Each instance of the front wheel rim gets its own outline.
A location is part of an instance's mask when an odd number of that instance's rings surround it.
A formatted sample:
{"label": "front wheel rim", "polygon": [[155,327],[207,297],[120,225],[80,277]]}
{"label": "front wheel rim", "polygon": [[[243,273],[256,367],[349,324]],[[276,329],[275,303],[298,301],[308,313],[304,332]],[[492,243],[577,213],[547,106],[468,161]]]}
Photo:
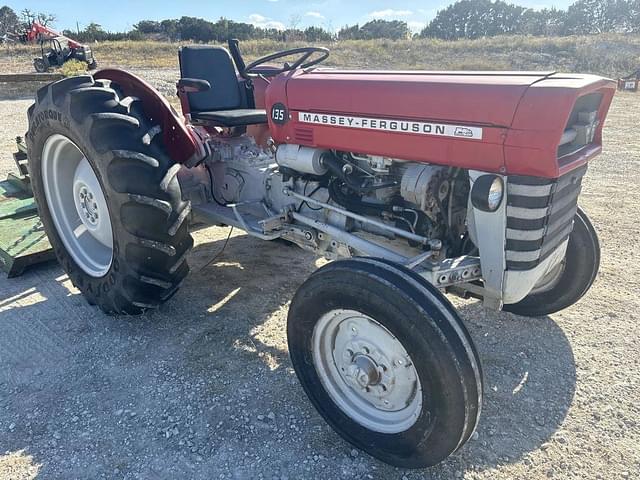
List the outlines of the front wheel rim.
{"label": "front wheel rim", "polygon": [[394,434],[406,431],[415,424],[422,410],[422,389],[417,371],[409,355],[399,340],[381,324],[365,314],[353,310],[337,309],[324,314],[317,323],[312,334],[312,349],[314,366],[324,388],[334,402],[343,413],[367,429],[381,433]]}
{"label": "front wheel rim", "polygon": [[113,257],[113,234],[110,216],[104,192],[92,166],[76,144],[63,135],[55,134],[46,139],[42,154],[42,171],[43,187],[50,214],[57,232],[66,249],[77,265],[88,275],[98,278],[104,276],[110,269]]}

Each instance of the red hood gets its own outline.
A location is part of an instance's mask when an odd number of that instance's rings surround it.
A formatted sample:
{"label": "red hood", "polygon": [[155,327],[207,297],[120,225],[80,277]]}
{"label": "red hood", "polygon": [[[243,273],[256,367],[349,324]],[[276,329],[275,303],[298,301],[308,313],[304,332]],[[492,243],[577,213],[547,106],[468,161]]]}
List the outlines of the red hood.
{"label": "red hood", "polygon": [[[287,83],[287,101],[289,109],[389,117],[399,116],[409,118],[461,122],[498,126],[511,126],[518,103],[529,86],[553,74],[555,72],[493,72],[359,71],[317,69],[309,72],[292,76]],[[320,100],[317,92],[323,92]]]}
{"label": "red hood", "polygon": [[[528,175],[554,178],[586,162],[601,150],[602,128],[615,88],[615,82],[595,76],[546,72],[488,72],[358,71],[316,69],[311,71],[298,71],[273,78],[265,92],[264,105],[270,113],[269,130],[276,143],[294,143],[314,147],[356,152],[507,174]],[[590,144],[573,155],[560,157],[558,147],[566,128],[577,121],[578,109],[597,109],[597,130]],[[273,116],[272,107],[287,115],[282,122]],[[590,94],[595,94],[596,103],[590,106]],[[587,96],[585,105],[577,100]]]}

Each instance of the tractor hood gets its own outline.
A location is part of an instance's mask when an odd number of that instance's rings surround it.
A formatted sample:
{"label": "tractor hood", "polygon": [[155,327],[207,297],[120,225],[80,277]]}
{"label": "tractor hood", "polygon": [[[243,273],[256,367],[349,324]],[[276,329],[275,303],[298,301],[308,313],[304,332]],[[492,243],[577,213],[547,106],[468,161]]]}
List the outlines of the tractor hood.
{"label": "tractor hood", "polygon": [[293,143],[312,147],[352,152],[508,174],[555,178],[583,164],[601,151],[602,128],[615,88],[615,82],[597,76],[548,72],[486,72],[360,71],[317,69],[308,71],[297,71],[273,78],[265,92],[264,104],[269,114],[269,129],[275,143]]}
{"label": "tractor hood", "polygon": [[293,110],[363,115],[377,117],[399,117],[409,119],[426,119],[445,122],[449,121],[505,127],[511,125],[518,103],[529,86],[552,75],[555,72],[492,72],[360,71],[317,69],[310,72],[293,76],[287,83],[287,93],[288,107]]}

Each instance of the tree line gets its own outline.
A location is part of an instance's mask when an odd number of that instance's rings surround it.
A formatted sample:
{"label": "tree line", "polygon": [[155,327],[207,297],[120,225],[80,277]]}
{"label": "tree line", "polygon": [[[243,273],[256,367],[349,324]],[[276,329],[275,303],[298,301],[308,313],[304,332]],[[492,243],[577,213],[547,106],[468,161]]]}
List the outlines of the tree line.
{"label": "tree line", "polygon": [[[263,28],[247,23],[221,18],[214,22],[201,18],[184,16],[178,19],[156,20],[143,20],[134,25],[132,30],[125,32],[107,32],[98,24],[92,23],[81,30],[66,30],[62,33],[83,42],[113,40],[137,40],[149,38],[161,40],[203,42],[224,42],[230,38],[246,39],[269,39],[280,41],[328,42],[337,40],[404,39],[413,37],[452,40],[465,38],[472,39],[501,35],[520,34],[539,36],[559,36],[579,34],[585,35],[609,32],[630,33],[640,33],[640,0],[578,0],[565,10],[551,8],[536,10],[498,0],[459,0],[437,13],[421,32],[412,34],[406,22],[398,20],[372,20],[361,25],[345,26],[336,32],[317,26],[312,26],[302,29],[294,25],[286,29]],[[35,20],[45,24],[51,24],[56,20],[54,15],[23,10],[20,16],[7,6],[0,8],[0,36],[6,32],[17,32]]]}
{"label": "tree line", "polygon": [[537,10],[526,8],[499,0],[493,2],[489,0],[461,0],[440,11],[420,34],[421,37],[451,40],[465,38],[472,39],[499,35],[520,34],[543,36],[587,35],[611,32],[624,33],[640,33],[640,0],[578,0],[565,10],[559,10],[554,8]]}

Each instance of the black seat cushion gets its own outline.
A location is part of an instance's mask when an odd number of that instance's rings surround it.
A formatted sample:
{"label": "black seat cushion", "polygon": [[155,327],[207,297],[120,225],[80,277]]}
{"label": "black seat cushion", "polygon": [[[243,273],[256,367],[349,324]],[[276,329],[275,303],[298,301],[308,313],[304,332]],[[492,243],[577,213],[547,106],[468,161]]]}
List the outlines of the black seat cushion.
{"label": "black seat cushion", "polygon": [[246,108],[232,60],[228,51],[221,47],[201,46],[185,46],[180,49],[179,55],[182,78],[190,78],[208,80],[212,88],[206,91],[188,94],[189,103],[192,111],[230,110],[231,109]]}
{"label": "black seat cushion", "polygon": [[233,127],[267,123],[267,117],[265,109],[233,109],[235,110],[212,111],[192,112],[191,116],[193,120],[209,123],[220,126],[227,127]]}

